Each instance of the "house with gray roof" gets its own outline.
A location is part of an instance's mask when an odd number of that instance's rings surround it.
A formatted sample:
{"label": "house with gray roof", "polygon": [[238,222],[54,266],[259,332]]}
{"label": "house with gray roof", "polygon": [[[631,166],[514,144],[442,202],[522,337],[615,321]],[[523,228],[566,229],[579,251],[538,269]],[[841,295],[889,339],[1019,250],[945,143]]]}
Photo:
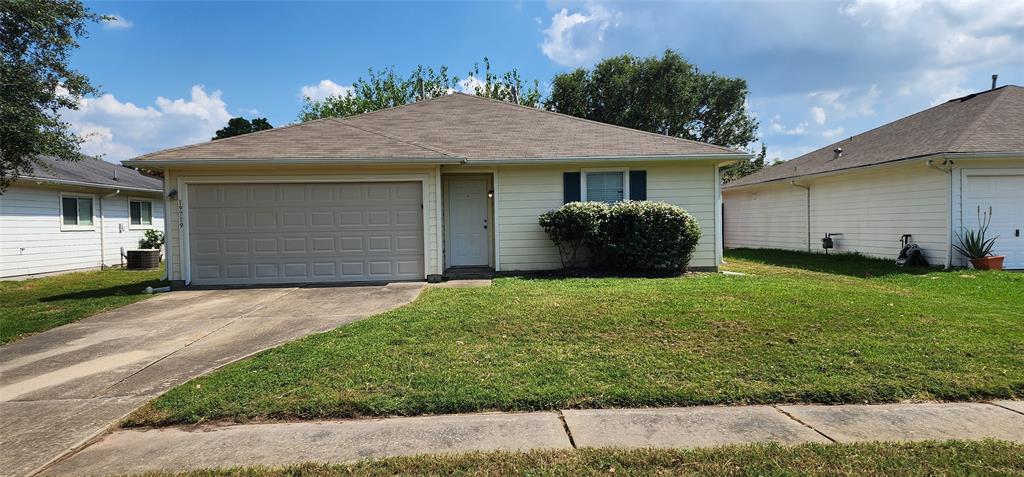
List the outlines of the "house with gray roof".
{"label": "house with gray roof", "polygon": [[72,162],[44,156],[31,173],[21,176],[0,195],[0,279],[115,266],[122,264],[122,251],[135,249],[146,230],[164,230],[163,180],[141,174],[137,170],[89,157]]}
{"label": "house with gray roof", "polygon": [[768,248],[824,252],[821,239],[830,234],[836,252],[856,252],[875,257],[896,258],[901,248],[901,239],[906,235],[921,247],[930,263],[948,266],[966,265],[966,261],[951,248],[963,231],[978,228],[979,212],[992,211],[989,233],[999,236],[992,253],[1005,256],[1004,268],[1024,268],[1024,87],[1009,85],[958,98],[840,141],[724,185],[724,241],[726,248]]}
{"label": "house with gray roof", "polygon": [[330,118],[142,155],[126,163],[137,167],[164,171],[167,185],[167,252],[169,274],[175,285],[206,285],[408,280],[432,280],[461,269],[519,271],[561,268],[557,249],[538,224],[539,215],[571,201],[657,200],[679,205],[697,217],[704,232],[691,262],[692,268],[715,270],[721,259],[719,168],[750,157],[747,153],[713,145],[634,130],[471,95],[458,93],[346,118]]}

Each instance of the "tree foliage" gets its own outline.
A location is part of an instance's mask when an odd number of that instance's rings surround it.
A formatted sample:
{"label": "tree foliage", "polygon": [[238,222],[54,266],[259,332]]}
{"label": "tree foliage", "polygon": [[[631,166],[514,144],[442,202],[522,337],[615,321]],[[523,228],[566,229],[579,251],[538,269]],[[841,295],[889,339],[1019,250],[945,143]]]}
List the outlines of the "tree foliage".
{"label": "tree foliage", "polygon": [[217,131],[212,139],[213,140],[223,139],[229,137],[241,135],[264,130],[272,129],[273,127],[266,118],[254,118],[251,122],[243,117],[236,117],[230,119],[225,127]]}
{"label": "tree foliage", "polygon": [[72,131],[69,124],[62,120],[59,111],[63,109],[77,109],[80,97],[98,92],[87,77],[69,66],[69,54],[79,46],[78,39],[87,35],[87,24],[107,19],[90,11],[78,0],[0,0],[0,55],[4,59],[0,68],[0,193],[19,176],[30,173],[41,163],[38,156],[47,155],[70,161],[81,159],[79,148],[83,139]]}
{"label": "tree foliage", "polygon": [[554,76],[550,97],[545,102],[545,107],[553,111],[607,123],[729,147],[743,148],[756,139],[757,122],[746,109],[748,90],[745,80],[703,72],[672,50],[666,50],[662,58],[652,57],[642,58],[627,54],[603,60],[591,70],[582,68]]}
{"label": "tree foliage", "polygon": [[766,145],[762,142],[760,152],[752,158],[743,162],[737,164],[724,170],[721,178],[724,183],[730,182],[757,172],[764,169],[767,165],[766,163],[767,149]]}
{"label": "tree foliage", "polygon": [[[459,89],[460,83],[458,76],[449,75],[447,65],[436,69],[419,65],[407,77],[397,73],[393,66],[382,70],[369,69],[366,78],[361,77],[356,80],[351,91],[322,99],[304,98],[304,104],[299,116],[300,121],[308,121],[328,117],[345,117],[402,105],[449,94]],[[474,85],[474,92],[479,95],[506,101],[518,98],[520,104],[539,106],[540,96],[538,84],[535,80],[532,87],[523,88],[523,81],[516,69],[499,75],[491,72],[489,61],[486,57],[484,75],[481,80],[479,66],[475,65],[469,76],[480,80],[466,82]]]}

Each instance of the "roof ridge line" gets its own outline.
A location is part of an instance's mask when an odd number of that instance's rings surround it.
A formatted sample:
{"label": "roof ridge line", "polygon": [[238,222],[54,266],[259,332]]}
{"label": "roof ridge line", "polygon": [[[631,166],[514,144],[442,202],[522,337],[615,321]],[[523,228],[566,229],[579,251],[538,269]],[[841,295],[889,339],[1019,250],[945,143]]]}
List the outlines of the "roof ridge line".
{"label": "roof ridge line", "polygon": [[986,118],[995,107],[1006,86],[1005,84],[1003,87],[997,88],[998,94],[993,95],[989,105],[986,106],[983,111],[974,118],[974,121],[952,140],[946,147],[947,151],[951,151],[959,146],[966,138],[974,133],[980,126],[982,120]]}
{"label": "roof ridge line", "polygon": [[543,108],[537,108],[478,95],[459,92],[452,93],[489,101],[510,106],[571,119],[581,122],[616,128],[626,130],[632,132],[645,134],[689,143],[693,143],[718,148],[731,153],[738,154],[743,152],[726,147],[705,142],[665,135],[619,125],[592,120],[554,111],[550,111]]}
{"label": "roof ridge line", "polygon": [[160,153],[183,150],[185,149],[207,145],[215,141],[229,141],[258,135],[275,131],[279,131],[312,123],[335,118],[331,117],[326,117],[308,121],[304,121],[296,123],[288,124],[284,126],[248,133],[228,137],[219,139],[211,139],[207,141],[193,144],[188,144],[154,151],[134,157],[130,160],[136,160]]}
{"label": "roof ridge line", "polygon": [[445,156],[460,159],[465,159],[465,158],[435,146],[420,143],[382,132],[375,129],[349,123],[342,118],[338,118],[334,117],[333,119],[337,122],[346,126],[384,137],[410,145],[441,154]]}
{"label": "roof ridge line", "polygon": [[343,117],[335,117],[335,119],[344,120],[351,118],[361,117],[405,107],[414,106],[421,103],[424,103],[444,98],[453,94],[458,94],[458,92],[436,96],[430,98],[419,100],[414,100],[410,102],[398,105],[390,106],[386,108],[370,111],[368,111]]}

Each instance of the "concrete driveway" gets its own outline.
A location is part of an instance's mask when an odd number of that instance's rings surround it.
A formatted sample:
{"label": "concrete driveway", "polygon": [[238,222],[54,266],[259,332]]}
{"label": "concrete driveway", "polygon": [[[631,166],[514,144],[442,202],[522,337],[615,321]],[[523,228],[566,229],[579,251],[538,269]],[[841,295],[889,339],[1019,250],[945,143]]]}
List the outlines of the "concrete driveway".
{"label": "concrete driveway", "polygon": [[271,347],[406,304],[419,295],[423,283],[395,283],[390,285],[317,288],[288,288],[179,291],[162,295],[26,338],[0,348],[0,475],[28,475],[115,424],[120,418],[170,388],[226,364]]}

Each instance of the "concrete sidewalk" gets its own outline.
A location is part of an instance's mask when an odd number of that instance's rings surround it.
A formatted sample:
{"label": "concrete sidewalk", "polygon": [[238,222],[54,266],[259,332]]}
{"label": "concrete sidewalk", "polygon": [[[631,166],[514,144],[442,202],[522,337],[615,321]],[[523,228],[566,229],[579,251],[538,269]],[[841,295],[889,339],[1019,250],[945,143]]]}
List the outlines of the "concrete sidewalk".
{"label": "concrete sidewalk", "polygon": [[419,454],[588,447],[699,447],[764,442],[783,444],[938,439],[999,439],[1024,443],[1024,401],[998,401],[989,403],[961,403],[821,406],[815,405],[582,410],[524,413],[492,413],[400,418],[352,420],[117,431],[44,471],[46,475],[104,475],[257,465],[278,466],[308,462],[337,463],[369,458]]}

